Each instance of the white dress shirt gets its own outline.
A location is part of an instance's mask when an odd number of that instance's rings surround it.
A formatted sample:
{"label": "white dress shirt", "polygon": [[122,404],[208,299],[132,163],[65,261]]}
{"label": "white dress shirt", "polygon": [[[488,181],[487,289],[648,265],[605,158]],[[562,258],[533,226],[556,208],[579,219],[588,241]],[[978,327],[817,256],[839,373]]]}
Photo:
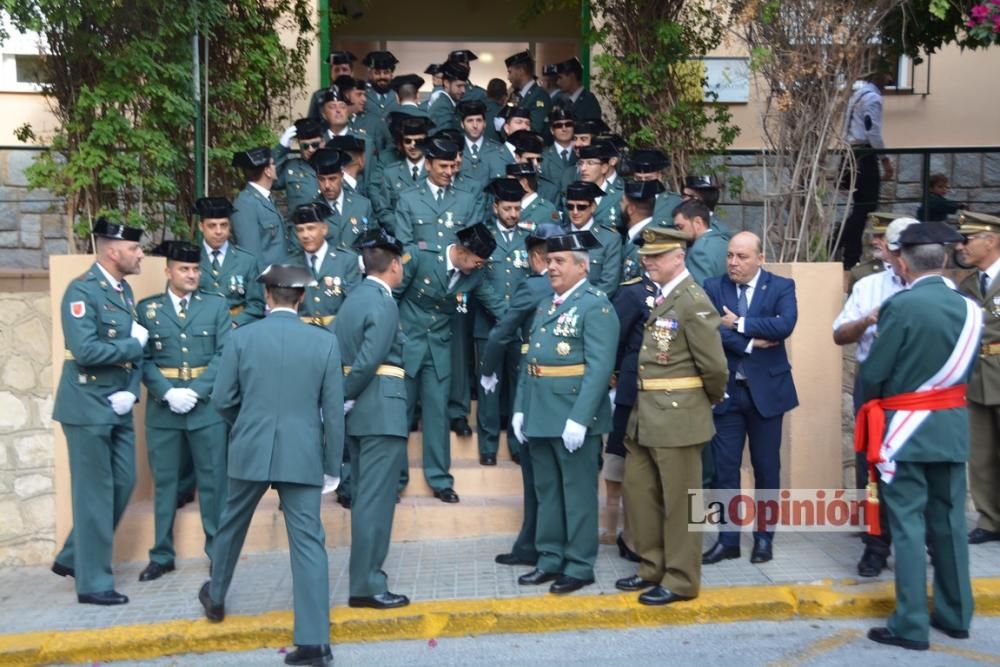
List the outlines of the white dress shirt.
{"label": "white dress shirt", "polygon": [[314,254],[316,258],[315,269],[318,273],[328,252],[328,242],[324,241],[323,245],[314,253],[305,252],[306,264],[311,270],[313,266],[311,258]]}
{"label": "white dress shirt", "polygon": [[225,258],[229,245],[229,241],[227,240],[217,249],[212,249],[208,244],[203,241],[203,245],[206,255],[209,259],[209,264],[213,258],[213,252],[218,252],[217,260],[220,266],[224,263]]}
{"label": "white dress shirt", "polygon": [[846,137],[849,144],[854,145],[869,144],[872,148],[879,149],[885,148],[882,136],[882,117],[883,97],[881,92],[875,84],[866,81],[855,90],[851,97],[846,111],[849,115],[846,119]]}
{"label": "white dress shirt", "polygon": [[553,299],[553,303],[557,303],[561,304],[563,302],[576,290],[585,282],[586,282],[587,278],[585,277],[579,281],[565,292],[561,294],[554,295]]}
{"label": "white dress shirt", "polygon": [[191,293],[182,297],[175,294],[172,289],[168,288],[166,291],[169,296],[172,303],[177,314],[181,314],[181,300],[186,299],[186,307],[189,308],[191,303]]}
{"label": "white dress shirt", "polygon": [[257,183],[255,182],[249,182],[249,185],[256,189],[258,191],[266,198],[270,198],[270,190],[266,189]]}
{"label": "white dress shirt", "polygon": [[649,225],[653,220],[652,215],[642,220],[631,227],[627,231],[628,240],[634,243],[635,240],[645,227]]}
{"label": "white dress shirt", "polygon": [[[892,269],[890,265],[886,265],[886,270],[863,278],[855,284],[842,310],[833,323],[834,331],[848,323],[863,319],[873,310],[879,307],[891,296],[905,289],[905,285]],[[855,355],[858,362],[864,361],[869,354],[877,333],[877,323],[866,328],[858,342]]]}

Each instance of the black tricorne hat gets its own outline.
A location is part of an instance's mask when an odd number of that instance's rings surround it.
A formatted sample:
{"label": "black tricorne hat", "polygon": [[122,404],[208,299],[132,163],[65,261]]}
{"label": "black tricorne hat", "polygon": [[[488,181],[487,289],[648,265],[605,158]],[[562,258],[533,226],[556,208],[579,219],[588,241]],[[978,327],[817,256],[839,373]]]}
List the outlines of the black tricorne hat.
{"label": "black tricorne hat", "polygon": [[304,266],[285,264],[271,264],[257,277],[257,282],[269,287],[296,288],[300,289],[317,285],[317,281],[310,270]]}
{"label": "black tricorne hat", "polygon": [[456,232],[456,237],[459,244],[469,250],[474,254],[483,259],[489,259],[496,247],[496,242],[494,237],[485,224],[481,222],[468,227],[462,228]]}
{"label": "black tricorne hat", "polygon": [[196,200],[192,208],[192,212],[198,215],[203,219],[218,219],[229,218],[234,210],[230,201],[224,197],[204,197]]}
{"label": "black tricorne hat", "polygon": [[94,222],[92,228],[92,233],[94,236],[116,240],[137,241],[141,240],[143,233],[141,228],[133,227],[118,223],[112,222],[104,217],[99,217]]}
{"label": "black tricorne hat", "polygon": [[550,237],[546,240],[546,247],[549,252],[571,251],[588,251],[602,246],[590,230],[585,231],[577,231]]}

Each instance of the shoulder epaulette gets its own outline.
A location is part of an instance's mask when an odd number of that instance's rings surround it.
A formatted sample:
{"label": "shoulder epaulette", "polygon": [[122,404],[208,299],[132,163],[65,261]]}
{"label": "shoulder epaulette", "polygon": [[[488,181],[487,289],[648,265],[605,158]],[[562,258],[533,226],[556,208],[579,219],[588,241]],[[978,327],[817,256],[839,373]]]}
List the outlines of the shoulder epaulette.
{"label": "shoulder epaulette", "polygon": [[621,286],[625,286],[637,284],[643,281],[642,276],[637,276],[628,280],[627,280],[620,283]]}

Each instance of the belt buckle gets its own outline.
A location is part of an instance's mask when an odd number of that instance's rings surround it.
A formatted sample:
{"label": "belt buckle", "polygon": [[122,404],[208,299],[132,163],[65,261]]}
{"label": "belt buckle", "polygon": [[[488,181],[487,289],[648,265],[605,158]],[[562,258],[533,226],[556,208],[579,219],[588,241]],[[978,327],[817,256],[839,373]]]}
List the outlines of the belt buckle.
{"label": "belt buckle", "polygon": [[179,379],[185,381],[189,381],[192,379],[191,368],[188,366],[183,366],[177,370],[179,370]]}
{"label": "belt buckle", "polygon": [[528,365],[528,369],[529,375],[536,377],[540,376],[539,368],[538,364],[533,363]]}

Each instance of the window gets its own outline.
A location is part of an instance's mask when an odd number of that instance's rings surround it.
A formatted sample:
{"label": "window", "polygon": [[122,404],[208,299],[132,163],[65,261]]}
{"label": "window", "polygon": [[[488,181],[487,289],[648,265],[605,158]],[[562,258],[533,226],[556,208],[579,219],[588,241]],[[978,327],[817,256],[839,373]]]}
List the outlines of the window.
{"label": "window", "polygon": [[41,92],[41,84],[45,83],[44,57],[45,45],[44,38],[36,33],[23,33],[16,30],[5,15],[0,15],[3,30],[10,36],[0,46],[0,91],[11,92]]}

